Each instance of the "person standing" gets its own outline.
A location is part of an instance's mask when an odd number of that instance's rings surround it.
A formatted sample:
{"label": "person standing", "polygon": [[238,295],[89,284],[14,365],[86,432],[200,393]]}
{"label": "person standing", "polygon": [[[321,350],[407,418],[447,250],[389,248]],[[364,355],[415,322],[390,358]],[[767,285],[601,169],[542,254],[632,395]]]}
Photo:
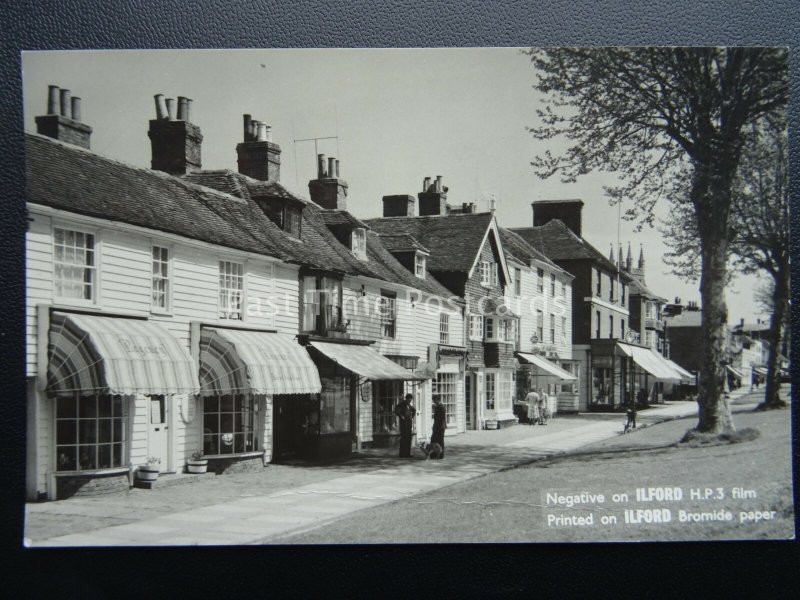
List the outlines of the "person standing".
{"label": "person standing", "polygon": [[446,409],[441,400],[441,396],[438,394],[433,394],[433,400],[434,404],[433,411],[433,426],[430,444],[438,443],[441,447],[442,451],[439,458],[444,458],[444,434],[446,427]]}
{"label": "person standing", "polygon": [[407,394],[404,399],[399,402],[395,410],[395,413],[399,420],[400,436],[400,441],[399,458],[411,458],[411,447],[413,424],[416,413],[416,409],[412,406],[413,394]]}
{"label": "person standing", "polygon": [[538,422],[539,414],[539,410],[538,406],[539,400],[539,395],[535,388],[532,388],[526,396],[525,401],[528,407],[528,422],[530,425],[534,425]]}
{"label": "person standing", "polygon": [[544,388],[540,388],[539,393],[539,398],[538,423],[541,425],[546,425],[548,416],[548,396],[545,391]]}

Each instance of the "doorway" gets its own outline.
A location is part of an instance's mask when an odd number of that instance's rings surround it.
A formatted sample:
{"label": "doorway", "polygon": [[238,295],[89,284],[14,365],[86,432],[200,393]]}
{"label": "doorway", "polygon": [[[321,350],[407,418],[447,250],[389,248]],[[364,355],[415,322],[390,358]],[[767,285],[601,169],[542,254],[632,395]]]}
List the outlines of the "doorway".
{"label": "doorway", "polygon": [[474,385],[474,375],[471,373],[466,373],[464,381],[465,404],[466,420],[466,430],[474,430],[476,421],[475,416]]}
{"label": "doorway", "polygon": [[169,470],[168,450],[169,446],[168,405],[165,395],[155,395],[149,397],[148,402],[148,429],[148,450],[147,454],[148,458],[157,458],[159,461],[160,472],[164,472]]}

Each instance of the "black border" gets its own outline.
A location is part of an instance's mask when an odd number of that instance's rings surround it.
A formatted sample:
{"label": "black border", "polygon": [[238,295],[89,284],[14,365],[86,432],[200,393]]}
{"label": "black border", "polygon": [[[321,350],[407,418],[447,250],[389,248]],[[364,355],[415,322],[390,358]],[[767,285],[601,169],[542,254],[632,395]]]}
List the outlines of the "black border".
{"label": "black border", "polygon": [[[4,521],[3,555],[8,587],[30,597],[44,595],[94,597],[186,593],[205,596],[298,595],[309,589],[324,594],[474,596],[566,592],[579,588],[597,593],[662,592],[743,592],[750,585],[770,595],[784,590],[800,564],[796,543],[764,542],[602,545],[329,547],[97,550],[27,550],[21,549],[25,466],[25,395],[22,354],[24,330],[23,234],[25,229],[20,51],[26,49],[325,47],[551,46],[562,45],[767,45],[791,47],[792,100],[790,110],[792,172],[798,172],[797,124],[798,61],[795,54],[800,26],[800,5],[794,0],[676,0],[540,0],[536,2],[485,0],[407,0],[400,2],[357,0],[237,0],[163,0],[8,0],[0,6],[2,38],[0,69],[0,199],[2,294],[6,308],[0,322],[0,356],[6,372],[0,383],[0,400],[5,406],[0,451],[5,467],[1,497]],[[792,324],[798,323],[798,292],[794,286]],[[797,240],[799,216],[792,211],[792,235]],[[797,183],[792,181],[791,206],[796,207]],[[795,357],[800,339],[796,334],[791,347]],[[793,252],[793,280],[799,262]]]}

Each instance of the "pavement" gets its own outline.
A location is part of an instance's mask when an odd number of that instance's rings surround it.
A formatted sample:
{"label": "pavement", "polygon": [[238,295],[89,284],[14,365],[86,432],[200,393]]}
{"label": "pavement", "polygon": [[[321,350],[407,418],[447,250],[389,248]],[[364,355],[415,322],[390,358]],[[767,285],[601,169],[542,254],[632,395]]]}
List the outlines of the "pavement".
{"label": "pavement", "polygon": [[[188,483],[150,490],[132,489],[126,493],[26,504],[25,545],[31,547],[106,546],[161,546],[278,544],[295,535],[320,527],[357,511],[459,483],[494,472],[510,469],[622,434],[624,414],[591,414],[557,416],[545,426],[519,425],[502,430],[472,431],[446,438],[445,460],[425,460],[420,451],[411,459],[398,459],[395,450],[364,450],[351,457],[329,464],[269,465],[264,471],[195,478]],[[647,427],[666,420],[696,416],[697,403],[688,401],[654,406],[637,414],[637,428],[632,435],[646,435]],[[763,399],[763,389],[748,395],[748,388],[731,392],[731,402],[750,404]]]}

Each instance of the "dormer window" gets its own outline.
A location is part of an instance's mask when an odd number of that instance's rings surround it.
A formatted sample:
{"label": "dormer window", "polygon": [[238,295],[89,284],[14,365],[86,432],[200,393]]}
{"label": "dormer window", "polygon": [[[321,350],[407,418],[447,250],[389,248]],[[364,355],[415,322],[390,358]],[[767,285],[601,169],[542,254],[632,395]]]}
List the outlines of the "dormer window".
{"label": "dormer window", "polygon": [[426,275],[426,255],[417,252],[415,256],[415,274],[417,278],[425,279]]}
{"label": "dormer window", "polygon": [[301,238],[302,206],[285,200],[281,198],[256,198],[255,201],[261,208],[269,219],[282,230],[290,235],[297,238]]}
{"label": "dormer window", "polygon": [[366,252],[366,233],[364,228],[354,228],[351,233],[351,249],[354,255],[361,260],[366,260],[367,257]]}

